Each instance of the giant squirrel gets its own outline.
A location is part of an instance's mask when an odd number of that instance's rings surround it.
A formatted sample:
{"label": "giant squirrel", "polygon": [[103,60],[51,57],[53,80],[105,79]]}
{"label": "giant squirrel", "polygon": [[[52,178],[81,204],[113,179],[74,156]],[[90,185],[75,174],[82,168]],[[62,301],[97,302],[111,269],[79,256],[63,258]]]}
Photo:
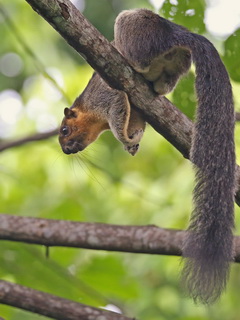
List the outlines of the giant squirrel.
{"label": "giant squirrel", "polygon": [[[189,70],[192,60],[195,65],[196,71],[196,79],[195,84],[198,101],[198,106],[191,147],[190,158],[194,165],[196,173],[196,184],[193,194],[193,211],[188,232],[183,247],[184,264],[182,274],[183,284],[196,302],[211,303],[217,300],[225,288],[229,273],[229,267],[233,257],[234,197],[235,179],[234,116],[233,98],[229,77],[216,49],[205,37],[190,32],[181,26],[169,21],[146,9],[126,10],[118,15],[114,29],[114,45],[136,71],[140,73],[149,81],[153,83],[154,90],[161,95],[165,94],[173,90],[179,78]],[[137,152],[139,143],[144,131],[145,123],[140,114],[132,108],[125,93],[111,88],[95,73],[84,91],[76,100],[71,108],[66,108],[60,132],[59,140],[63,151],[68,154],[80,151],[96,139],[101,132],[110,128],[117,139],[123,143],[127,151],[133,155]]]}

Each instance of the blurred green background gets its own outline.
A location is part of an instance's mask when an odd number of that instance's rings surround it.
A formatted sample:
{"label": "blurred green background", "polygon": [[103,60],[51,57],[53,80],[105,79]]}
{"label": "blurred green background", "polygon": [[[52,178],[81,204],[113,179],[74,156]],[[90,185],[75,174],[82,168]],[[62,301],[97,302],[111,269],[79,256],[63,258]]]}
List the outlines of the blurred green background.
{"label": "blurred green background", "polygon": [[[81,221],[138,225],[153,224],[166,228],[186,228],[191,210],[191,196],[194,179],[193,171],[190,163],[166,141],[148,126],[138,154],[134,157],[129,156],[109,132],[104,133],[96,142],[79,155],[67,156],[62,153],[56,137],[6,150],[0,154],[0,212],[24,216]],[[233,265],[227,291],[218,303],[208,308],[196,305],[184,295],[179,283],[180,257],[172,257],[101,252],[66,248],[50,248],[50,258],[45,257],[45,247],[1,241],[0,260],[0,278],[98,307],[116,306],[126,315],[143,320],[181,319],[202,320],[208,319],[231,320],[239,319],[240,309],[239,298],[240,270],[238,265]],[[43,132],[54,129],[60,124],[63,114],[63,109],[81,93],[91,76],[92,70],[78,54],[74,52],[47,22],[37,15],[25,1],[5,0],[0,3],[0,143],[37,132]],[[219,50],[231,76],[236,107],[239,111],[240,101],[240,63],[239,59],[240,33],[237,26],[224,34],[213,33],[206,22],[207,11],[211,6],[211,2],[185,0],[181,1],[170,0],[164,2],[159,12],[163,16],[209,38]],[[108,39],[112,40],[114,19],[121,10],[136,7],[146,7],[154,10],[153,1],[135,0],[87,0],[74,2],[83,13]],[[169,99],[192,119],[195,109],[194,78],[193,72],[183,79]],[[35,320],[45,318],[0,304],[0,316],[8,320]],[[236,210],[236,233],[239,233],[240,220],[238,207]],[[236,142],[239,147],[239,124],[236,128]]]}

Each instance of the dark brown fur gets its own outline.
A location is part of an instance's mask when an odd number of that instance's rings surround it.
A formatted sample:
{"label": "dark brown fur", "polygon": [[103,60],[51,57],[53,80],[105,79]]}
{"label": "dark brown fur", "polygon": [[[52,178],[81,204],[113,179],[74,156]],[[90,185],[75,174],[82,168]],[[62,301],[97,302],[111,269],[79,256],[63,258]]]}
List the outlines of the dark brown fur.
{"label": "dark brown fur", "polygon": [[76,153],[84,149],[95,140],[104,131],[110,129],[118,140],[123,143],[124,147],[131,155],[135,155],[138,150],[139,144],[145,128],[145,122],[139,113],[132,108],[131,109],[126,93],[110,88],[100,77],[97,73],[94,73],[86,88],[82,94],[76,99],[71,108],[65,108],[65,115],[60,130],[59,139],[63,152],[67,154]]}
{"label": "dark brown fur", "polygon": [[[115,26],[115,42],[116,46],[134,68],[143,74],[146,79],[153,81],[155,90],[162,94],[172,90],[180,76],[187,71],[190,65],[191,57],[196,67],[196,91],[198,99],[198,107],[190,157],[195,166],[196,174],[196,186],[194,190],[194,207],[188,235],[183,248],[183,255],[186,259],[183,271],[183,283],[196,302],[211,303],[218,299],[221,293],[225,288],[228,276],[230,263],[233,259],[233,237],[232,232],[234,225],[234,198],[235,176],[234,125],[234,110],[231,86],[227,72],[214,46],[204,37],[194,34],[179,26],[145,9],[123,11],[117,18]],[[154,78],[150,78],[154,72]]]}

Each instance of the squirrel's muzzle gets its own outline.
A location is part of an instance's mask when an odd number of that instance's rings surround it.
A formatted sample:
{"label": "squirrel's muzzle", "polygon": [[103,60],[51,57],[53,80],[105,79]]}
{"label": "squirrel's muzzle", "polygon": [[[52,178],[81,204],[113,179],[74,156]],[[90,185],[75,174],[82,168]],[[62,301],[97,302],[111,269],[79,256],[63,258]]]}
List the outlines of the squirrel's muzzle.
{"label": "squirrel's muzzle", "polygon": [[77,142],[79,141],[70,140],[64,145],[62,145],[62,149],[65,154],[74,154],[85,149],[86,145],[85,147],[82,143]]}

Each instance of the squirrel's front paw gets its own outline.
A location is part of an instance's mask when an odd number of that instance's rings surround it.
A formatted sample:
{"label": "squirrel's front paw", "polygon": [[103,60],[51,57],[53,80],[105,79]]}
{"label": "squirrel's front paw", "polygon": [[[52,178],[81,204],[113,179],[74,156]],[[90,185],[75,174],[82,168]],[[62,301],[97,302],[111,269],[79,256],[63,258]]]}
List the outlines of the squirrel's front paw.
{"label": "squirrel's front paw", "polygon": [[136,145],[131,145],[125,146],[125,150],[126,150],[133,156],[136,154],[139,148],[139,144],[134,144]]}

